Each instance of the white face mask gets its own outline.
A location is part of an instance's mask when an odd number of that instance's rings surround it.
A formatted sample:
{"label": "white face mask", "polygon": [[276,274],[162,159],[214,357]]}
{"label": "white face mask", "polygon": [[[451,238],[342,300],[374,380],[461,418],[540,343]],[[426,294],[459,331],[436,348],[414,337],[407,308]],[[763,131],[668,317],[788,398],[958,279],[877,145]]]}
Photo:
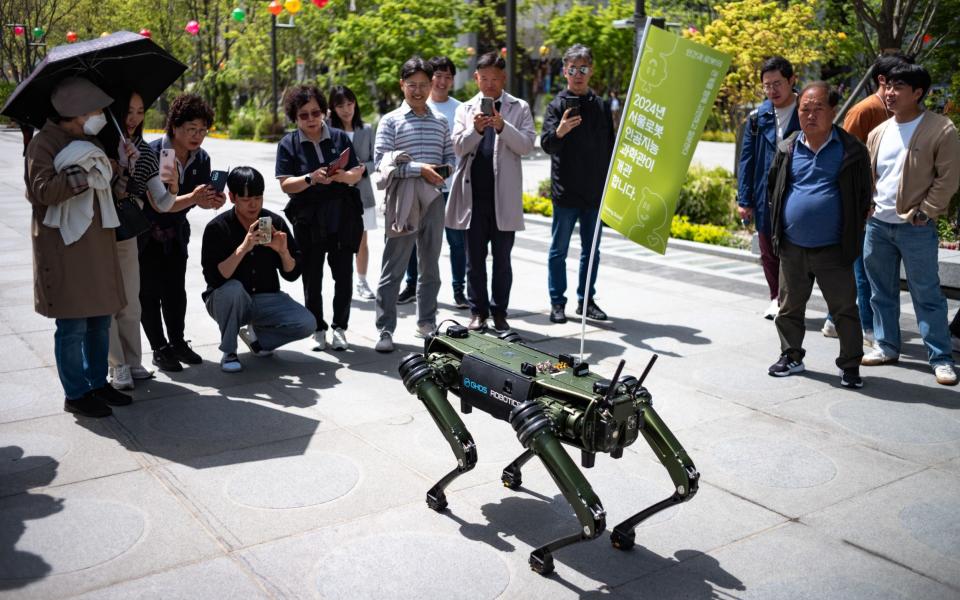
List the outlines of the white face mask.
{"label": "white face mask", "polygon": [[99,113],[99,114],[92,116],[84,123],[83,128],[84,133],[93,136],[99,133],[107,123],[107,119],[103,113]]}

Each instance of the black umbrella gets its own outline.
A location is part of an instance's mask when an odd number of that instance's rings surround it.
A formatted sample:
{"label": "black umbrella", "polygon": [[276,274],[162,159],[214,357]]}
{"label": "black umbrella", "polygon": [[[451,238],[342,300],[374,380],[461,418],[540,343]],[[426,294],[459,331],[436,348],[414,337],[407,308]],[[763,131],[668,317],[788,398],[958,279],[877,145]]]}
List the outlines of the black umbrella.
{"label": "black umbrella", "polygon": [[81,76],[87,78],[115,99],[136,90],[143,99],[145,106],[149,106],[186,70],[186,66],[148,38],[131,32],[121,31],[93,40],[54,47],[28,78],[15,89],[0,112],[13,119],[40,128],[54,111],[50,101],[51,94],[57,83],[70,76]]}

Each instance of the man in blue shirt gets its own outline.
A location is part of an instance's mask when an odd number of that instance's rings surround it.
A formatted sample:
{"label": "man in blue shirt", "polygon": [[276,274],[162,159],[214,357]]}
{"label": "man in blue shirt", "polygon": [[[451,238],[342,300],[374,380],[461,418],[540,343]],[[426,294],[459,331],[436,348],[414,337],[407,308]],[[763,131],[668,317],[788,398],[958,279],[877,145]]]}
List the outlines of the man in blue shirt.
{"label": "man in blue shirt", "polygon": [[799,95],[798,111],[801,131],[788,136],[779,144],[769,173],[767,195],[770,199],[772,246],[780,261],[780,306],[775,321],[781,343],[781,358],[767,370],[771,376],[784,377],[804,371],[802,344],[805,332],[804,320],[806,305],[816,281],[834,318],[840,342],[840,354],[835,363],[841,370],[841,386],[851,388],[863,387],[859,372],[863,338],[856,301],[856,285],[852,265],[861,251],[860,239],[871,200],[870,160],[865,147],[859,140],[832,124],[839,96],[825,83],[817,81],[807,85]]}
{"label": "man in blue shirt", "polygon": [[744,128],[738,168],[738,210],[741,219],[745,221],[753,220],[758,234],[762,265],[769,289],[771,301],[763,317],[772,319],[777,315],[779,290],[779,261],[774,252],[771,243],[770,218],[767,208],[767,176],[777,146],[783,139],[800,128],[796,110],[797,96],[793,88],[797,80],[791,63],[783,57],[774,56],[767,59],[760,68],[760,75],[763,89],[766,99],[748,118]]}

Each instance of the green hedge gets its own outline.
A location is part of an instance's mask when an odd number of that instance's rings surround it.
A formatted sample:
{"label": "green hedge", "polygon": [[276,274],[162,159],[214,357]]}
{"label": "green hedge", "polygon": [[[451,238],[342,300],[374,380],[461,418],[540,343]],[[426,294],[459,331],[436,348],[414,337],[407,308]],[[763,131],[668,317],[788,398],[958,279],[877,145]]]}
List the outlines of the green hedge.
{"label": "green hedge", "polygon": [[691,223],[733,226],[736,222],[736,181],[731,172],[721,167],[707,169],[695,164],[690,168],[680,193],[677,210],[677,215],[688,216]]}

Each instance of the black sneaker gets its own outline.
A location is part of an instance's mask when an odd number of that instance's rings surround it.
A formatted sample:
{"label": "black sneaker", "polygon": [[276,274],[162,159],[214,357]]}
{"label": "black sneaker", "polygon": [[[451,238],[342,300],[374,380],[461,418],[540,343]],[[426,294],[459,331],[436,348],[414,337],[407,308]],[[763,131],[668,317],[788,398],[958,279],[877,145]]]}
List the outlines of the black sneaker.
{"label": "black sneaker", "polygon": [[[587,307],[587,318],[592,320],[603,321],[607,320],[607,314],[591,299]],[[583,309],[582,302],[578,302],[576,313],[578,316],[582,315]]]}
{"label": "black sneaker", "polygon": [[101,399],[108,404],[112,406],[123,406],[130,405],[133,401],[131,396],[123,393],[117,390],[110,385],[106,385],[106,386],[93,390],[93,395]]}
{"label": "black sneaker", "polygon": [[550,317],[550,321],[554,323],[566,323],[567,321],[564,310],[565,309],[564,305],[558,304],[554,304],[551,308]]}
{"label": "black sneaker", "polygon": [[454,293],[454,304],[456,308],[461,309],[465,309],[469,308],[469,304],[463,292],[462,291],[458,291]]}
{"label": "black sneaker", "polygon": [[397,298],[397,305],[412,303],[416,298],[416,289],[415,285],[407,285],[400,293]]}
{"label": "black sneaker", "polygon": [[192,350],[189,344],[183,340],[171,343],[170,346],[172,349],[174,357],[181,362],[193,365],[200,365],[203,361],[202,357]]}
{"label": "black sneaker", "polygon": [[170,345],[166,345],[154,351],[153,356],[152,363],[162,371],[171,372],[181,372],[183,368],[179,360],[176,358]]}
{"label": "black sneaker", "polygon": [[863,381],[859,374],[859,367],[852,367],[841,370],[841,376],[840,385],[845,388],[858,389],[863,387]]}
{"label": "black sneaker", "polygon": [[112,410],[103,399],[97,396],[91,391],[80,398],[76,400],[65,399],[64,408],[65,411],[93,418],[100,418],[112,415]]}
{"label": "black sneaker", "polygon": [[803,372],[805,369],[804,365],[802,361],[795,361],[785,354],[784,353],[776,363],[769,367],[768,371],[769,375],[777,377],[784,377]]}

